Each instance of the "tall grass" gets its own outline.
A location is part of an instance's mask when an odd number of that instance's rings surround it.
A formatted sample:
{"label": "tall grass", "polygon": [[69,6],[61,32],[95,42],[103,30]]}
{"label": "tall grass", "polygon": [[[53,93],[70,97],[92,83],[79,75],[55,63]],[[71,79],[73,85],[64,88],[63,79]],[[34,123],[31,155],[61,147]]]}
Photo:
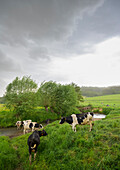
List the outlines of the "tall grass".
{"label": "tall grass", "polygon": [[[29,154],[28,150],[27,141],[28,137],[31,133],[14,138],[10,140],[6,139],[9,143],[10,148],[13,147],[11,151],[12,155],[16,157],[16,161],[17,165],[11,161],[11,166],[14,170],[16,166],[19,166],[19,170],[58,170],[86,170],[86,169],[90,170],[94,170],[103,169],[108,170],[119,169],[120,165],[120,118],[115,119],[115,118],[108,115],[105,119],[98,121],[94,122],[93,130],[89,133],[89,125],[78,125],[76,134],[72,129],[70,125],[66,123],[61,125],[60,125],[58,120],[46,126],[45,129],[49,136],[41,137],[40,139],[40,143],[35,161],[33,161],[31,167],[29,164]],[[120,117],[120,112],[116,114]],[[112,112],[111,115],[115,115]],[[4,153],[2,150],[2,156]],[[3,150],[3,147],[0,148]],[[3,164],[1,161],[4,170]]]}
{"label": "tall grass", "polygon": [[1,137],[0,138],[0,168],[1,170],[5,170],[9,169],[7,170],[12,170],[16,168],[18,164],[18,160],[16,151],[15,150],[12,146],[10,139],[7,137],[3,137],[5,136]]}

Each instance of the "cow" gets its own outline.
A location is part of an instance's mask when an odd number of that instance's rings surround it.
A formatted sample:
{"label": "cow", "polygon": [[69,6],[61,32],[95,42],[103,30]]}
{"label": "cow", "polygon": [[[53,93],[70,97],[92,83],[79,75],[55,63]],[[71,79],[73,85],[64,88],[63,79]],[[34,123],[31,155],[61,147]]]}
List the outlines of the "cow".
{"label": "cow", "polygon": [[[25,121],[24,119],[23,124],[23,133],[25,134],[27,130],[31,130],[32,132],[32,127],[30,125],[32,121],[31,120],[27,120]],[[36,121],[35,123],[37,123]]]}
{"label": "cow", "polygon": [[77,114],[73,114],[70,116],[66,117],[62,117],[60,122],[58,123],[63,124],[65,122],[66,122],[72,125],[73,132],[74,130],[76,133],[76,125],[80,124],[81,125],[90,124],[90,128],[89,133],[92,129],[92,119],[94,114],[92,113],[94,112],[86,112],[88,113]]}
{"label": "cow", "polygon": [[32,131],[42,128],[43,128],[43,125],[41,124],[36,123],[38,122],[31,122],[29,125],[30,128],[32,128]]}
{"label": "cow", "polygon": [[31,121],[33,120],[23,120],[22,123],[23,125],[29,123],[33,122]]}
{"label": "cow", "polygon": [[47,134],[45,130],[39,131],[35,130],[28,138],[27,145],[28,143],[29,149],[29,160],[31,165],[31,152],[34,152],[34,159],[35,161],[37,149],[40,143],[40,137],[42,136],[46,136]]}
{"label": "cow", "polygon": [[16,122],[17,130],[20,129],[21,124],[22,126],[22,121],[18,121]]}

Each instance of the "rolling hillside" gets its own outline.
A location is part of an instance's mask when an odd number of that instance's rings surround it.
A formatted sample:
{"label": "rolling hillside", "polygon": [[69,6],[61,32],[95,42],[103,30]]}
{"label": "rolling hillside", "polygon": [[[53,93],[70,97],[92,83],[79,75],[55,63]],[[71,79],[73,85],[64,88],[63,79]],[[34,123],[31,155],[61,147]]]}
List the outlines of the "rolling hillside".
{"label": "rolling hillside", "polygon": [[90,104],[96,107],[98,106],[99,107],[106,107],[104,106],[111,107],[116,107],[114,108],[119,107],[120,107],[120,94],[116,94],[114,95],[108,95],[93,97],[84,97],[84,103],[82,104],[89,105]]}

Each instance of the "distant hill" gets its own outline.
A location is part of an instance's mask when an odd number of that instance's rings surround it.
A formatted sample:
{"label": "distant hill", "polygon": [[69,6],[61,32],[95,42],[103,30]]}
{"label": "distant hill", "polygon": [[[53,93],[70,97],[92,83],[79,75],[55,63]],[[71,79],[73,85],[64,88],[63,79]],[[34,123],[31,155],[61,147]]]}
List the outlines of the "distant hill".
{"label": "distant hill", "polygon": [[91,97],[98,96],[109,95],[116,94],[120,94],[120,86],[116,86],[102,87],[90,87],[82,86],[81,88],[82,96]]}

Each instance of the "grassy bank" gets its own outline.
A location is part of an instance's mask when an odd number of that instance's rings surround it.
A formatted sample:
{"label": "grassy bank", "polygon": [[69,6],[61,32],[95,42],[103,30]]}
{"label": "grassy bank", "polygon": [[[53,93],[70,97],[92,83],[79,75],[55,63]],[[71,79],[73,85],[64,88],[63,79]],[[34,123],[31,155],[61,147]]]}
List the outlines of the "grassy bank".
{"label": "grassy bank", "polygon": [[[0,139],[5,141],[0,142],[0,158],[3,160],[0,162],[0,166],[4,170],[8,164],[10,170],[13,170],[18,168],[20,170],[37,170],[42,169],[47,170],[76,170],[80,169],[82,170],[86,169],[91,170],[95,170],[102,169],[107,170],[109,169],[114,170],[120,168],[120,132],[120,110],[118,111],[111,111],[104,120],[94,121],[93,131],[89,132],[89,125],[77,126],[77,133],[73,132],[71,126],[66,123],[62,125],[59,124],[59,121],[56,121],[46,126],[45,129],[49,136],[42,137],[40,138],[41,142],[39,146],[37,155],[36,159],[30,167],[29,162],[29,156],[27,142],[28,137],[31,133],[10,139],[6,137],[1,137]],[[7,154],[5,158],[5,153]],[[8,147],[10,148],[8,151]]]}
{"label": "grassy bank", "polygon": [[116,108],[120,108],[120,94],[115,94],[117,95],[107,95],[103,96],[91,97],[86,97],[85,96],[84,101],[83,105],[93,105],[95,107],[107,107]]}

